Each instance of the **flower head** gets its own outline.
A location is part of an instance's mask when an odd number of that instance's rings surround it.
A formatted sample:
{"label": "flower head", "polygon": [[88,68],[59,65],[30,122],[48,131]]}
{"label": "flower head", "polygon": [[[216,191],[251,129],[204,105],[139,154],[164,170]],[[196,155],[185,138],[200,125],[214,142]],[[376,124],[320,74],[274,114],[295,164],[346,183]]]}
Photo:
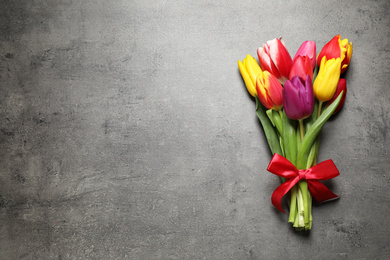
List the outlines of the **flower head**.
{"label": "flower head", "polygon": [[278,79],[282,85],[288,78],[290,70],[292,64],[292,60],[290,55],[288,52],[282,39],[280,37],[279,39],[275,38],[275,39],[269,41],[261,47],[257,51],[261,68],[264,70],[268,71]]}
{"label": "flower head", "polygon": [[244,62],[238,61],[238,65],[242,78],[243,78],[248,91],[253,97],[256,95],[256,80],[257,76],[261,73],[261,71],[260,67],[257,62],[252,56],[248,54],[246,58],[242,61]]}
{"label": "flower head", "polygon": [[279,81],[271,73],[267,71],[263,71],[263,72],[259,74],[256,84],[257,94],[261,103],[268,109],[273,109],[277,111],[281,109],[283,106],[282,92],[283,88]]}
{"label": "flower head", "polygon": [[317,63],[319,67],[320,65],[323,57],[325,56],[327,60],[329,60],[333,58],[340,58],[341,60],[341,73],[345,72],[349,65],[353,50],[353,47],[352,42],[348,42],[348,39],[345,39],[341,40],[341,35],[337,35],[323,47],[321,51],[318,55],[317,58]]}
{"label": "flower head", "polygon": [[300,47],[295,55],[293,59],[293,63],[299,56],[308,56],[310,60],[312,66],[312,70],[314,70],[316,62],[316,45],[314,41],[305,41]]}
{"label": "flower head", "polygon": [[294,61],[289,74],[289,78],[290,80],[295,76],[300,76],[300,77],[305,79],[307,74],[308,75],[309,75],[312,81],[313,79],[313,70],[311,62],[309,56],[297,56],[294,60]]}
{"label": "flower head", "polygon": [[313,113],[314,109],[314,99],[312,81],[309,75],[306,75],[306,80],[298,76],[294,76],[291,80],[286,80],[283,90],[283,104],[285,112],[288,118],[296,120],[304,119],[308,117]]}
{"label": "flower head", "polygon": [[313,85],[314,94],[320,102],[324,102],[330,100],[333,96],[336,90],[339,80],[340,76],[341,60],[340,58],[327,60],[324,56],[321,61],[320,69],[316,78]]}

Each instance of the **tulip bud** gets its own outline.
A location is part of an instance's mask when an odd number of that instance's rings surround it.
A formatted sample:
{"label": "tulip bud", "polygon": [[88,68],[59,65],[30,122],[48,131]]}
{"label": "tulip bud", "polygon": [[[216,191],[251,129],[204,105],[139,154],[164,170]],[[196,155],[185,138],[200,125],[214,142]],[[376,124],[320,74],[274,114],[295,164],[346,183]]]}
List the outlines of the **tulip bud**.
{"label": "tulip bud", "polygon": [[261,73],[261,71],[260,67],[257,62],[253,57],[248,54],[246,58],[242,61],[244,62],[238,61],[238,64],[239,68],[242,78],[243,78],[248,91],[254,98],[256,94],[256,80],[257,76]]}
{"label": "tulip bud", "polygon": [[261,47],[257,51],[261,68],[264,70],[268,71],[278,79],[282,85],[288,78],[290,70],[292,64],[292,60],[290,55],[287,50],[281,38],[279,39],[275,38],[275,39],[269,41]]}
{"label": "tulip bud", "polygon": [[261,103],[268,109],[273,109],[279,111],[283,106],[282,92],[283,88],[279,81],[268,71],[263,71],[265,72],[260,73],[257,79],[256,86],[257,94]]}
{"label": "tulip bud", "polygon": [[340,58],[341,60],[341,73],[344,73],[348,67],[352,55],[353,47],[352,42],[348,43],[348,39],[345,39],[341,40],[341,36],[337,34],[334,38],[325,45],[317,57],[317,63],[319,67],[323,57],[325,56],[327,60],[334,58]]}
{"label": "tulip bud", "polygon": [[326,57],[323,57],[318,74],[314,82],[313,86],[314,94],[320,102],[324,102],[330,100],[333,96],[335,92],[340,78],[341,60],[340,58],[327,60]]}
{"label": "tulip bud", "polygon": [[314,41],[305,41],[300,47],[297,52],[293,59],[293,63],[299,56],[308,56],[310,60],[312,66],[312,70],[314,70],[316,62],[316,45]]}
{"label": "tulip bud", "polygon": [[308,117],[313,113],[314,109],[314,97],[313,90],[312,81],[309,75],[307,75],[305,80],[299,76],[295,76],[290,80],[286,80],[283,90],[283,104],[285,112],[288,118],[295,120],[299,120],[304,119]]}
{"label": "tulip bud", "polygon": [[343,91],[343,95],[340,101],[338,106],[334,112],[333,114],[335,114],[340,110],[343,105],[344,104],[347,92],[346,81],[344,78],[340,78],[339,82],[338,83],[336,91],[333,97],[329,101],[327,104],[327,106],[331,105],[334,101],[339,95],[341,92],[342,91]]}
{"label": "tulip bud", "polygon": [[308,75],[309,75],[312,81],[313,79],[313,70],[309,56],[297,56],[294,60],[294,61],[289,74],[289,78],[290,80],[295,76],[300,76],[300,77],[305,79],[307,74]]}

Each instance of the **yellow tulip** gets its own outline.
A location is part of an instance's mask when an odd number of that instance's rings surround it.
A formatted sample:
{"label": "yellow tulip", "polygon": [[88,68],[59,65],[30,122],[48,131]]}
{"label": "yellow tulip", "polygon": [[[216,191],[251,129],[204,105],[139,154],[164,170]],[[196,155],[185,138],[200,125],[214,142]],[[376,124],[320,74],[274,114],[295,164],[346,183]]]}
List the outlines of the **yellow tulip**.
{"label": "yellow tulip", "polygon": [[256,60],[251,56],[248,54],[246,58],[242,61],[244,62],[238,61],[239,70],[244,81],[247,89],[250,94],[254,97],[255,97],[256,93],[256,80],[258,76],[262,71]]}
{"label": "yellow tulip", "polygon": [[316,78],[314,82],[313,87],[314,94],[320,102],[325,102],[329,100],[333,97],[336,90],[340,78],[341,66],[341,58],[327,60],[325,56],[324,56],[321,61],[320,69]]}

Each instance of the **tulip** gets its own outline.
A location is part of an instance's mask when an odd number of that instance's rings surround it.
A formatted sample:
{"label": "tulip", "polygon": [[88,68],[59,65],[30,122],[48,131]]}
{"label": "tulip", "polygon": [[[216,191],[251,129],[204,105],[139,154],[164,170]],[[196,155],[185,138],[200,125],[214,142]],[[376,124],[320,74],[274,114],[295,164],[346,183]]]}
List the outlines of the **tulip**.
{"label": "tulip", "polygon": [[333,96],[335,92],[340,78],[341,60],[340,58],[327,60],[324,56],[321,61],[320,68],[317,76],[314,82],[313,86],[314,94],[320,102],[324,102],[330,100]]}
{"label": "tulip", "polygon": [[295,120],[300,120],[304,119],[308,117],[313,113],[314,109],[314,98],[312,81],[309,75],[306,76],[305,80],[298,76],[294,76],[292,79],[285,82],[282,95],[283,95],[283,104],[285,112],[288,118]]}
{"label": "tulip", "polygon": [[269,41],[257,50],[257,52],[259,59],[260,65],[262,69],[268,71],[278,79],[282,85],[288,78],[290,70],[292,64],[292,60],[290,55],[287,50],[284,43],[281,38],[279,39],[275,38],[275,39]]}
{"label": "tulip", "polygon": [[290,80],[295,76],[300,76],[300,77],[305,79],[307,74],[308,75],[309,75],[312,81],[313,79],[313,70],[311,62],[309,56],[297,56],[294,60],[289,74],[289,78]]}
{"label": "tulip", "polygon": [[346,80],[344,78],[340,78],[340,79],[337,86],[334,96],[329,101],[327,104],[328,106],[332,104],[334,102],[341,92],[342,91],[343,91],[343,95],[339,103],[339,104],[333,114],[335,114],[340,110],[343,105],[345,101],[347,90],[346,84]]}
{"label": "tulip", "polygon": [[317,63],[319,67],[323,57],[325,56],[328,60],[334,58],[340,58],[341,60],[341,73],[344,73],[349,65],[352,54],[353,48],[352,42],[348,43],[348,39],[345,39],[341,40],[341,36],[340,35],[336,35],[333,39],[326,44],[318,55],[317,58]]}
{"label": "tulip", "polygon": [[243,78],[248,91],[254,98],[256,94],[256,80],[257,76],[261,73],[261,71],[260,67],[257,62],[252,56],[248,54],[246,58],[242,61],[244,62],[238,61],[238,64],[239,68],[242,78]]}
{"label": "tulip", "polygon": [[283,103],[282,94],[283,88],[277,78],[267,71],[264,71],[259,74],[256,83],[257,94],[261,103],[268,109],[273,109],[279,111],[283,107]]}
{"label": "tulip", "polygon": [[308,56],[310,60],[312,66],[312,70],[314,70],[316,62],[316,45],[314,41],[305,41],[300,47],[295,55],[293,59],[293,63],[299,56]]}

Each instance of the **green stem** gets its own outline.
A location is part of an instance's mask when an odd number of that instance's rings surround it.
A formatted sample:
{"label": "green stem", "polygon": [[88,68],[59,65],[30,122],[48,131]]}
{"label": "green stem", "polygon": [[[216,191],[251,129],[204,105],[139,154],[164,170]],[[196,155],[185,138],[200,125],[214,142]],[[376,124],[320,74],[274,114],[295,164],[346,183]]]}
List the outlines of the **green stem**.
{"label": "green stem", "polygon": [[303,119],[299,119],[300,133],[300,137],[301,139],[300,140],[302,141],[304,137],[304,132]]}
{"label": "green stem", "polygon": [[280,109],[278,112],[281,118],[283,118],[283,109]]}
{"label": "green stem", "polygon": [[308,229],[310,230],[312,226],[312,220],[313,222],[312,213],[312,197],[309,191],[308,195],[309,209],[309,224]]}
{"label": "green stem", "polygon": [[302,180],[298,182],[299,186],[300,191],[301,189],[303,203],[304,219],[305,226],[308,222],[309,224],[309,213],[308,196],[308,185],[306,181]]}
{"label": "green stem", "polygon": [[319,101],[319,106],[318,111],[317,118],[319,118],[321,114],[322,106],[323,102],[321,101]]}
{"label": "green stem", "polygon": [[317,64],[316,62],[315,68],[313,72],[313,84],[318,74],[319,68],[319,66]]}
{"label": "green stem", "polygon": [[307,169],[315,165],[314,162],[316,161],[316,157],[318,153],[318,149],[317,148],[318,144],[317,139],[319,138],[318,136],[315,142],[314,142],[312,146],[309,154],[308,157],[305,169]]}
{"label": "green stem", "polygon": [[297,151],[298,151],[296,137],[296,121],[288,118],[284,111],[283,112],[282,118],[283,126],[283,136],[282,136],[284,148],[284,153],[285,151],[284,157],[289,160],[292,164],[296,165]]}
{"label": "green stem", "polygon": [[298,200],[297,198],[298,204],[298,228],[303,228],[305,226],[304,213],[304,202],[303,195],[301,189],[298,189]]}
{"label": "green stem", "polygon": [[291,190],[290,207],[289,218],[288,222],[290,223],[294,223],[296,218],[297,206],[297,186],[295,185]]}

